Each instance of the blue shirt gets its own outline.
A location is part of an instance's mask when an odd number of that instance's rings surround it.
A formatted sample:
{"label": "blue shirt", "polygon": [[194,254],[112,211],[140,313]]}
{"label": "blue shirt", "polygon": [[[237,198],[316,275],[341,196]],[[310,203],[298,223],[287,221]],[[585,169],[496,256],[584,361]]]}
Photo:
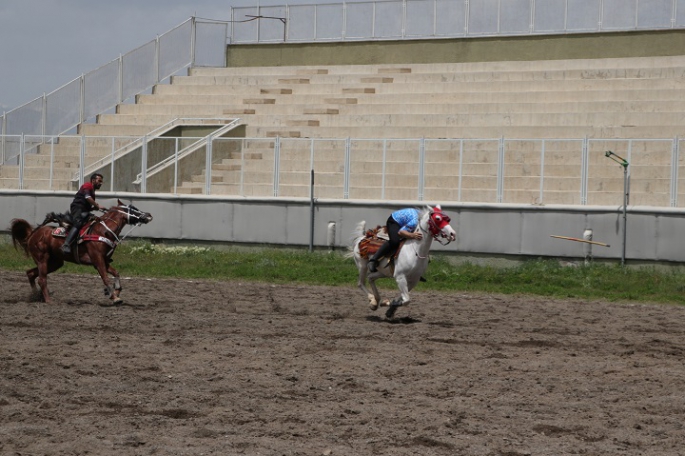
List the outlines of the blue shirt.
{"label": "blue shirt", "polygon": [[410,232],[413,232],[416,228],[419,222],[419,211],[415,209],[411,208],[405,208],[397,211],[391,214],[392,218],[401,226],[400,231],[403,230]]}

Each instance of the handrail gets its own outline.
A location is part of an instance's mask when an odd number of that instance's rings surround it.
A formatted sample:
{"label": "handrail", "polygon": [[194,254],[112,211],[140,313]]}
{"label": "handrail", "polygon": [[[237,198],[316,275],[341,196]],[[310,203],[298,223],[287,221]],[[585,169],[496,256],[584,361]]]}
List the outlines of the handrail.
{"label": "handrail", "polygon": [[[209,137],[220,136],[236,127],[242,119],[238,118],[226,125],[187,146],[177,153],[165,159],[152,166],[146,170],[146,176],[151,176],[173,163],[182,158],[184,158],[194,152],[201,147],[205,145]],[[134,182],[134,184],[140,184],[142,181],[143,173],[138,173]]]}
{"label": "handrail", "polygon": [[[121,158],[142,145],[158,138],[165,133],[179,126],[224,125],[228,121],[232,121],[229,125],[235,122],[236,118],[176,118],[152,130],[147,134],[133,140],[124,146],[118,149],[114,152],[98,160],[84,169],[83,174],[85,176],[108,164],[109,164]],[[73,180],[78,180],[80,175],[80,171],[74,174]]]}

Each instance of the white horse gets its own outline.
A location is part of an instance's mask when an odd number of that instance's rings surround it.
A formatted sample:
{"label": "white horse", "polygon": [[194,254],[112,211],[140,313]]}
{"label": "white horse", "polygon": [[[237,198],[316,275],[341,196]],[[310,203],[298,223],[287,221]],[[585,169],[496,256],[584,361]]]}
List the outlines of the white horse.
{"label": "white horse", "polygon": [[[358,287],[368,296],[370,309],[376,311],[380,305],[389,307],[386,313],[386,318],[392,318],[398,307],[409,304],[410,300],[409,292],[418,284],[428,265],[428,257],[433,238],[444,245],[456,240],[456,233],[450,225],[450,218],[444,214],[439,205],[434,208],[427,206],[419,215],[419,223],[416,229],[421,231],[423,235],[421,240],[407,239],[401,247],[398,255],[393,263],[385,259],[380,261],[377,272],[369,273],[367,267],[369,260],[368,255],[363,255],[360,251],[360,243],[366,238],[365,231],[366,221],[361,221],[356,228],[350,254],[354,259],[359,272],[358,281]],[[400,292],[400,296],[391,302],[387,300],[381,303],[381,298],[375,281],[380,278],[389,278],[394,277]],[[372,290],[370,293],[365,284],[367,277]],[[443,239],[448,240],[443,243]]]}

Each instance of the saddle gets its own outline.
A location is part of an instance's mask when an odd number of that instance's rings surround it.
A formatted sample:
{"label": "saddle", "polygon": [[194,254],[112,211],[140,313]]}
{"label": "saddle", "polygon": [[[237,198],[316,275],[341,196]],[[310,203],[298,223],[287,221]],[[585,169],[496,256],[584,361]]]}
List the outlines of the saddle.
{"label": "saddle", "polygon": [[[51,233],[53,237],[66,238],[70,229],[73,224],[73,221],[69,212],[61,213],[51,212],[46,215],[44,221],[38,226],[43,226],[49,223],[55,223],[59,226],[53,229]],[[92,213],[88,220],[79,231],[79,238],[89,229],[96,218]]]}
{"label": "saddle", "polygon": [[[363,258],[369,258],[375,254],[378,250],[389,238],[386,227],[380,225],[375,228],[366,231],[364,237],[359,244],[359,249],[360,253]],[[398,255],[406,240],[402,239],[398,247],[389,260],[393,261]]]}

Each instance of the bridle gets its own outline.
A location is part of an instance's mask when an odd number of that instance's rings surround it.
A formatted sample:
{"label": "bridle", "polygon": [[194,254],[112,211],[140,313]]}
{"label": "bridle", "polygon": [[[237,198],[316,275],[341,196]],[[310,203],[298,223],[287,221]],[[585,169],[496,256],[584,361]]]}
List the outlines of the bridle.
{"label": "bridle", "polygon": [[[104,229],[114,237],[114,241],[108,238],[109,237],[93,235],[97,237],[97,239],[92,239],[103,242],[110,246],[110,250],[105,255],[109,256],[113,253],[115,249],[132,231],[143,223],[142,219],[145,213],[130,205],[124,206],[117,206],[108,210],[103,216],[103,218],[99,218],[98,224],[104,227]],[[120,226],[120,222],[110,216],[106,216],[111,212],[116,212],[124,215],[126,222]],[[131,228],[122,236],[117,235],[127,223]],[[107,222],[112,221],[116,225],[114,230],[109,227]],[[133,217],[136,221],[132,222]],[[121,210],[126,208],[126,211]]]}
{"label": "bridle", "polygon": [[[423,221],[420,219],[418,226],[419,230],[426,235],[429,235],[435,240],[442,245],[447,245],[452,241],[442,231],[435,222],[432,217],[435,212],[431,212],[430,211],[427,224],[429,226],[425,229],[422,225]],[[443,213],[440,214],[441,220],[445,221],[448,225],[451,220],[448,216]],[[423,259],[428,257],[420,255],[416,247],[416,243],[413,243],[413,246],[416,256]],[[447,242],[443,242],[443,238],[447,238]]]}
{"label": "bridle", "polygon": [[[428,218],[428,222],[429,230],[434,240],[435,240],[442,245],[446,245],[452,242],[450,238],[446,236],[442,230],[438,225],[438,223],[444,221],[447,226],[451,221],[450,217],[443,213],[431,212]],[[434,219],[434,217],[439,219],[437,223]],[[443,242],[446,237],[447,241]]]}

